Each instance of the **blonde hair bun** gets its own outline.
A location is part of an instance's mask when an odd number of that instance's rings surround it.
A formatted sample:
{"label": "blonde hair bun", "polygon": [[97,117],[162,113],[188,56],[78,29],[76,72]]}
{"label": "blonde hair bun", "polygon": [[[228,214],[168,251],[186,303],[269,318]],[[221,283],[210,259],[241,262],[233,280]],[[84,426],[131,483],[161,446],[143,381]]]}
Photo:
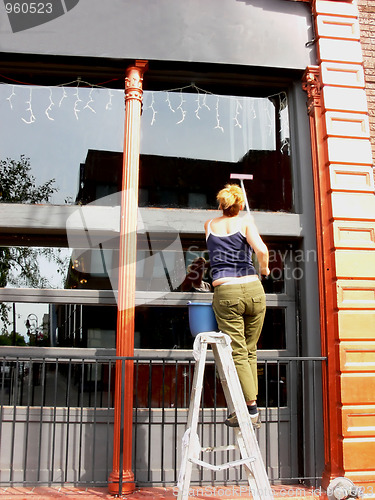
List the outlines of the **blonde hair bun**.
{"label": "blonde hair bun", "polygon": [[239,207],[244,204],[244,195],[242,190],[239,185],[235,184],[227,184],[223,189],[219,191],[216,198],[219,203],[220,209],[224,210],[228,210],[230,207],[237,206]]}

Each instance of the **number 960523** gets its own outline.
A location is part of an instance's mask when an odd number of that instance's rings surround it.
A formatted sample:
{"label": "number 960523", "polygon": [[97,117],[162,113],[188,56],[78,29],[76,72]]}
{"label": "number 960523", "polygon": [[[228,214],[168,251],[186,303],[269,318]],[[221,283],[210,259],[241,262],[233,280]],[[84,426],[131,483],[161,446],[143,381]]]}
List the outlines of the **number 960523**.
{"label": "number 960523", "polygon": [[28,3],[24,2],[19,2],[11,3],[9,2],[5,4],[5,7],[7,14],[51,14],[53,11],[53,4],[50,2],[32,2]]}

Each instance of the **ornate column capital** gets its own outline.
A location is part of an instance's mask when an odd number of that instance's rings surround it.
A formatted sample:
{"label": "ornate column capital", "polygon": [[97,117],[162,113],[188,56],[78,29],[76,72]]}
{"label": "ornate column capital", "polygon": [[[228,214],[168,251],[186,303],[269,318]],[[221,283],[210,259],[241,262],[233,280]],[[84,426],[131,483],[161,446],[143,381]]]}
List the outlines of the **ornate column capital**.
{"label": "ornate column capital", "polygon": [[315,107],[320,105],[321,88],[320,73],[318,66],[308,66],[306,69],[302,78],[302,89],[306,91],[308,96],[307,109],[308,107],[308,114],[312,113]]}
{"label": "ornate column capital", "polygon": [[125,101],[131,99],[135,99],[141,102],[142,98],[143,90],[142,91],[143,75],[148,67],[148,62],[141,60],[137,60],[134,66],[128,67],[126,71],[125,84]]}

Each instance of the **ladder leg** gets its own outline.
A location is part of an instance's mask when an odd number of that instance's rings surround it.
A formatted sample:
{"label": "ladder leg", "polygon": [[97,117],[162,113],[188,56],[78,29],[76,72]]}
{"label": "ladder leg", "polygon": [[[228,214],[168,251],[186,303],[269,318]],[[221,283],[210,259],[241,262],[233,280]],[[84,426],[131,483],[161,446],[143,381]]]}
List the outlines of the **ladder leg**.
{"label": "ladder leg", "polygon": [[256,459],[245,467],[249,484],[254,498],[261,500],[272,499],[273,497],[272,492],[259,447],[251,422],[236,369],[233,360],[229,346],[223,343],[217,343],[212,345],[216,363],[222,383],[223,389],[230,412],[235,411],[240,426],[234,430],[242,458],[253,457]]}
{"label": "ladder leg", "polygon": [[198,458],[200,451],[200,445],[197,431],[201,398],[207,351],[207,342],[201,342],[201,354],[199,359],[195,365],[191,396],[188,415],[187,430],[184,434],[182,455],[178,486],[178,500],[187,500],[189,496],[189,492],[192,469],[193,463],[188,459],[193,457]]}

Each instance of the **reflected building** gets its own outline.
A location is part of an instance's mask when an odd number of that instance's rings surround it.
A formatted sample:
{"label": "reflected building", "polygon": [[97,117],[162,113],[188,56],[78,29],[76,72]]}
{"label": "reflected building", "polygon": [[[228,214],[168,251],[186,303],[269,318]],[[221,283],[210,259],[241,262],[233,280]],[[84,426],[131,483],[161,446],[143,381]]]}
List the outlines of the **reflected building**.
{"label": "reflected building", "polygon": [[[280,150],[250,150],[237,162],[230,162],[156,155],[140,154],[139,166],[139,207],[148,207],[192,209],[217,209],[216,194],[229,181],[231,173],[252,174],[253,179],[248,187],[249,201],[252,210],[293,212],[293,192],[290,154],[287,147],[280,155]],[[111,151],[88,150],[85,162],[80,165],[79,187],[75,202],[82,205],[100,201],[105,204],[111,202],[110,198],[104,199],[121,191],[123,160],[122,154]]]}
{"label": "reflected building", "polygon": [[79,175],[79,187],[75,201],[75,203],[85,205],[96,201],[121,191],[122,187],[122,174],[123,154],[119,152],[92,150],[88,150],[85,162],[80,164]]}
{"label": "reflected building", "polygon": [[51,305],[51,323],[54,329],[54,346],[59,347],[94,348],[113,349],[116,345],[115,337],[116,329],[117,309],[114,307],[104,309],[99,306],[89,306],[70,304],[62,305]]}

